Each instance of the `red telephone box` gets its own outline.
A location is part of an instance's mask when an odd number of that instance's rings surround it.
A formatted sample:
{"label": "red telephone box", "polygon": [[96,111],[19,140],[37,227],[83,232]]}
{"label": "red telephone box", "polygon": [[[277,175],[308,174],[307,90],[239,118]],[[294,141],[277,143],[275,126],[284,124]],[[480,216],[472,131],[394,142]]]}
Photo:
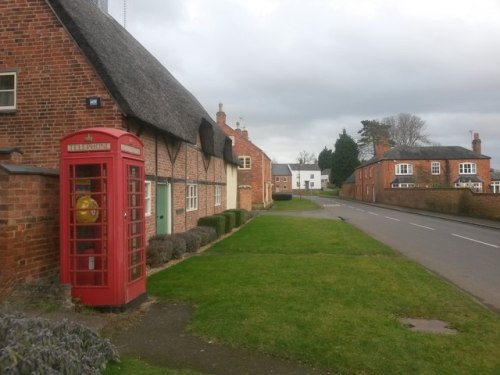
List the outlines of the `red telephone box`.
{"label": "red telephone box", "polygon": [[105,128],[89,128],[74,133],[61,140],[60,195],[60,234],[61,282],[72,285],[72,295],[86,305],[106,307],[121,307],[138,298],[146,296],[145,237],[144,186],[144,154],[142,141],[132,134],[119,129]]}

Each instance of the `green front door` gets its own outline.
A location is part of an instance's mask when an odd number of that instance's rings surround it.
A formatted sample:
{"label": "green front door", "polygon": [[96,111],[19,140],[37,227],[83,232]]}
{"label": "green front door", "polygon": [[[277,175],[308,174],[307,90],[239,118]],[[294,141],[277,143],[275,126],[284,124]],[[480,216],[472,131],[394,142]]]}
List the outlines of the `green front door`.
{"label": "green front door", "polygon": [[169,197],[169,186],[166,184],[157,184],[156,187],[156,234],[169,234],[169,211],[168,207]]}

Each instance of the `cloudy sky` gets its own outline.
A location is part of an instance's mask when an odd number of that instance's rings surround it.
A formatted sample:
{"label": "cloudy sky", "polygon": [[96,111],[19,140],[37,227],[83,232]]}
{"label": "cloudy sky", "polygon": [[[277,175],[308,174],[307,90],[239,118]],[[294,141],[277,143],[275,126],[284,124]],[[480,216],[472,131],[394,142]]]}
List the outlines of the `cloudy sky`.
{"label": "cloudy sky", "polygon": [[[482,153],[492,157],[492,166],[500,170],[500,0],[266,0],[126,0],[126,27],[200,102],[215,119],[219,101],[223,103],[229,125],[234,126],[238,120],[248,129],[250,138],[274,160],[281,163],[295,162],[300,151],[304,150],[317,155],[325,146],[331,149],[343,128],[356,139],[363,120],[379,119],[400,113],[415,114],[424,120],[431,140],[442,145],[471,146],[471,132],[478,132],[482,141]],[[124,0],[108,0],[110,14],[124,24]]]}

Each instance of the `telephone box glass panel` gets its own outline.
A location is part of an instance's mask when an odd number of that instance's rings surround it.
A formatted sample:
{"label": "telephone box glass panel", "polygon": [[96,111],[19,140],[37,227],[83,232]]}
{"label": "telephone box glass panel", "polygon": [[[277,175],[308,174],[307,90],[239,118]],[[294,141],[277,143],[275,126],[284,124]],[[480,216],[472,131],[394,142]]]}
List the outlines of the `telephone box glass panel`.
{"label": "telephone box glass panel", "polygon": [[108,209],[107,164],[86,164],[84,165],[69,165],[69,174],[70,240],[70,274],[71,284],[75,286],[108,286]]}

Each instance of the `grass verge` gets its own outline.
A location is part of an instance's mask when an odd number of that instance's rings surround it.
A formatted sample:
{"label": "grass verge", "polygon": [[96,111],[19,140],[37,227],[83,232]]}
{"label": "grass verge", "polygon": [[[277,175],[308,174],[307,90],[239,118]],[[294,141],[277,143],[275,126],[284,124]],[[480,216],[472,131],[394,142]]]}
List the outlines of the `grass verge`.
{"label": "grass verge", "polygon": [[[218,243],[202,256],[191,258],[148,279],[149,293],[166,300],[184,300],[196,304],[197,308],[191,327],[193,331],[207,338],[231,345],[241,346],[345,374],[469,374],[473,373],[490,374],[500,373],[500,318],[472,301],[469,297],[426,271],[416,264],[395,254],[391,249],[377,242],[344,222],[339,221],[285,217],[259,216],[232,236]],[[398,320],[401,316],[444,320],[460,332],[456,335],[416,333],[403,327]]]}
{"label": "grass verge", "polygon": [[274,201],[272,206],[271,211],[289,211],[310,210],[315,210],[321,208],[320,206],[313,202],[308,199],[302,198],[293,197],[292,200],[284,201]]}
{"label": "grass verge", "polygon": [[116,362],[108,364],[107,368],[103,373],[103,375],[199,375],[201,374],[190,371],[178,370],[171,370],[160,367],[153,366],[143,361],[137,359],[127,358],[122,358],[120,363]]}

